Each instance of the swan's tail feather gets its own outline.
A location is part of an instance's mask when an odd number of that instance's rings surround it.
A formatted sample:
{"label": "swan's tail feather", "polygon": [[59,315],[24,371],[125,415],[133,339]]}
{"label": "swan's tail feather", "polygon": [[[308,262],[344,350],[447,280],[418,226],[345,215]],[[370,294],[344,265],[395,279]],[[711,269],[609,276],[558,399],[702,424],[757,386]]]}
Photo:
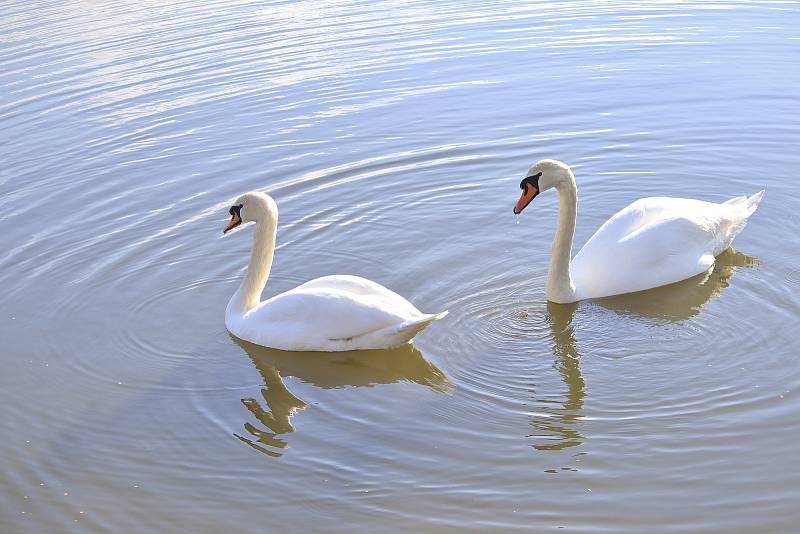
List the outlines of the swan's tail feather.
{"label": "swan's tail feather", "polygon": [[756,210],[766,190],[762,190],[750,196],[742,196],[733,198],[723,203],[723,205],[733,207],[733,213],[724,240],[724,245],[719,252],[730,246],[735,237],[743,230],[747,223],[749,218]]}
{"label": "swan's tail feather", "polygon": [[762,190],[750,196],[741,196],[733,198],[723,203],[724,204],[736,208],[740,212],[739,219],[744,218],[745,220],[754,213],[763,197],[765,190]]}
{"label": "swan's tail feather", "polygon": [[424,314],[388,328],[384,332],[391,340],[392,345],[401,345],[409,341],[433,322],[443,318],[448,314],[448,310],[435,314]]}
{"label": "swan's tail feather", "polygon": [[342,347],[333,350],[349,350],[382,349],[400,346],[408,342],[431,323],[446,316],[449,311],[444,311],[436,314],[422,314],[412,319],[353,337],[343,338],[333,338],[329,341],[342,343]]}

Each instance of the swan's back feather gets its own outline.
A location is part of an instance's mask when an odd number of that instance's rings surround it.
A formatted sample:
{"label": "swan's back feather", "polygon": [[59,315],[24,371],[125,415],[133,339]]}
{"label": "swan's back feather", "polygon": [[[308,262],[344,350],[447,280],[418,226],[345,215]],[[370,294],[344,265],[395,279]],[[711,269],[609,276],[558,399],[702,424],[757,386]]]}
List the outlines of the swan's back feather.
{"label": "swan's back feather", "polygon": [[292,292],[313,292],[317,290],[322,290],[347,293],[369,297],[378,300],[387,306],[411,315],[419,315],[423,314],[411,302],[395,292],[371,280],[362,277],[351,275],[328,275],[308,281],[293,289]]}

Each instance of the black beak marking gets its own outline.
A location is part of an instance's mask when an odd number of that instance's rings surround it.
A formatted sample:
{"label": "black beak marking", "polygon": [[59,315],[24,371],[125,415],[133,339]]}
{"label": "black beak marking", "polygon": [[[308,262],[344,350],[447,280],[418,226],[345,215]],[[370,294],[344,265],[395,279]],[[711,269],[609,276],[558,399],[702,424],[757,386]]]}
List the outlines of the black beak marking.
{"label": "black beak marking", "polygon": [[539,189],[539,179],[542,175],[542,171],[533,175],[527,177],[523,179],[520,183],[520,189],[526,190],[528,185],[532,185]]}
{"label": "black beak marking", "polygon": [[238,226],[242,223],[240,212],[243,206],[242,204],[233,206],[229,209],[229,213],[231,216],[231,220],[228,224],[223,230],[223,234],[225,234],[229,231]]}

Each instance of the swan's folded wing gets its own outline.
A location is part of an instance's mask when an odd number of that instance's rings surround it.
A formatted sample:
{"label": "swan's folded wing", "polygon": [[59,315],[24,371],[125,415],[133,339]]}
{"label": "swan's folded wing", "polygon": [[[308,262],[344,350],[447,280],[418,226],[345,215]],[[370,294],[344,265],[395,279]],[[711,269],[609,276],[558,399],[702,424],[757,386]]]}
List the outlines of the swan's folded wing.
{"label": "swan's folded wing", "polygon": [[713,251],[717,237],[711,220],[681,216],[665,216],[661,215],[625,234],[608,231],[608,227],[601,228],[579,252],[571,263],[571,273],[581,298],[595,298],[643,290],[676,282],[706,271],[714,262]]}
{"label": "swan's folded wing", "polygon": [[415,316],[407,314],[406,310],[388,306],[381,295],[356,293],[324,286],[314,287],[302,286],[267,300],[246,314],[240,324],[241,328],[247,329],[246,337],[236,334],[259,344],[280,348],[292,346],[295,351],[307,346],[309,350],[316,350],[327,343],[340,343],[399,325]]}
{"label": "swan's folded wing", "polygon": [[401,323],[392,325],[385,328],[363,334],[352,338],[342,339],[332,339],[332,341],[353,341],[366,340],[371,339],[380,340],[390,346],[395,346],[400,345],[410,340],[433,322],[443,318],[448,315],[448,311],[435,314],[423,314],[407,320]]}

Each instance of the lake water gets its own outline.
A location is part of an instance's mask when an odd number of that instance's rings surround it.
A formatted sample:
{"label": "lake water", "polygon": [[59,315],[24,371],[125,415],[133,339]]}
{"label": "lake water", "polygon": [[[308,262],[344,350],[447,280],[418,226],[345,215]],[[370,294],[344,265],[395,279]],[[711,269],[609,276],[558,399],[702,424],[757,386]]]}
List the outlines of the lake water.
{"label": "lake water", "polygon": [[[5,532],[121,531],[200,532],[525,530],[539,532],[793,532],[800,521],[800,300],[798,177],[800,166],[800,5],[796,2],[247,2],[11,2],[0,12],[0,335],[3,351],[0,385],[0,531]],[[767,188],[760,210],[710,275],[644,293],[567,306],[547,305],[543,289],[558,206],[556,193],[542,194],[516,223],[512,211],[525,170],[540,158],[559,158],[574,167],[580,194],[576,247],[616,210],[642,196],[671,195],[718,201]],[[247,267],[252,227],[221,236],[232,199],[254,188],[271,193],[280,207],[279,246],[265,297],[322,274],[347,273],[370,277],[409,298],[423,311],[451,310],[411,345],[397,350],[333,355],[280,353],[235,340],[224,329],[224,309]]]}

